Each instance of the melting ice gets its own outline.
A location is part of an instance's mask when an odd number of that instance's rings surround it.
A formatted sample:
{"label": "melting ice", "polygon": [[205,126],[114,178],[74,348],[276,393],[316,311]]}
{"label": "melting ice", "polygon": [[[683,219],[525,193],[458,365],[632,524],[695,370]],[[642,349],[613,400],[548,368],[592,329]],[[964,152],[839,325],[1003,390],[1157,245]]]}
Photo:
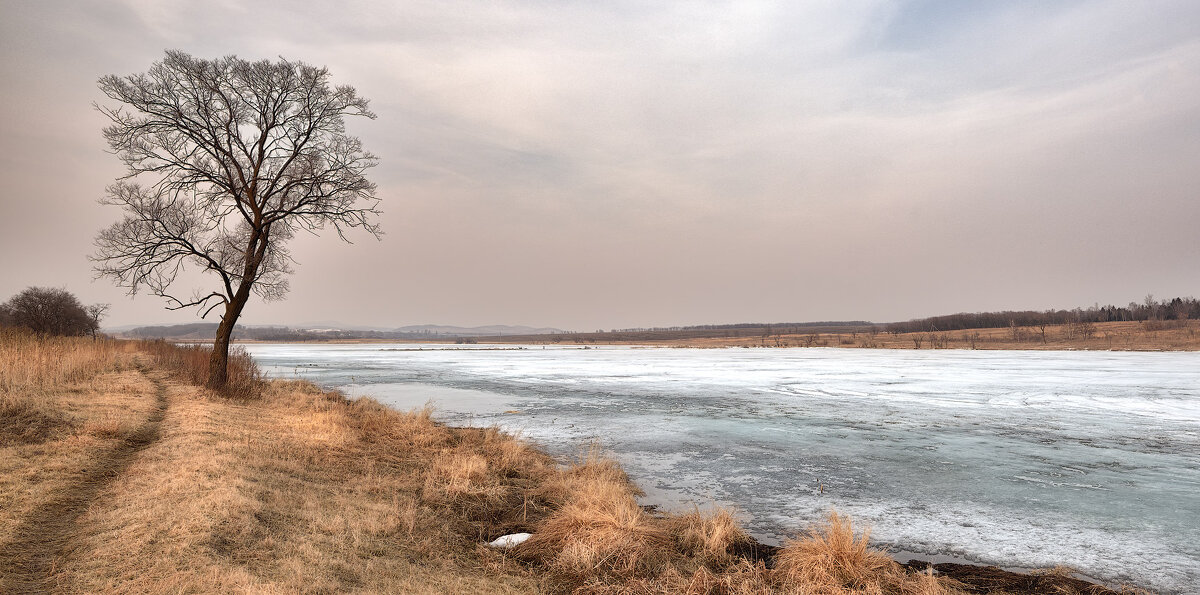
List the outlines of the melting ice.
{"label": "melting ice", "polygon": [[438,418],[454,425],[499,425],[564,456],[576,455],[593,440],[618,459],[656,504],[713,503],[736,506],[749,529],[768,542],[795,534],[835,508],[871,525],[874,543],[897,550],[953,555],[984,563],[1018,567],[1067,565],[1111,584],[1130,583],[1167,592],[1200,593],[1200,439],[1200,353],[952,351],[903,351],[835,349],[668,349],[482,346],[344,345],[252,345],[249,351],[274,376],[300,376],[408,410],[434,400]]}

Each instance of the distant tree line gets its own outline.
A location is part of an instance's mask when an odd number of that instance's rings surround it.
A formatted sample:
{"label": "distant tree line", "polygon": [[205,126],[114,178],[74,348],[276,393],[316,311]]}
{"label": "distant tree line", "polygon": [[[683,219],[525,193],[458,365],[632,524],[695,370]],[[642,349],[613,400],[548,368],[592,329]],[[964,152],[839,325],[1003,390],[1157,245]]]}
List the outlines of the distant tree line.
{"label": "distant tree line", "polygon": [[794,334],[807,331],[813,328],[836,328],[840,329],[869,327],[872,323],[865,321],[821,321],[816,322],[754,323],[746,323],[658,327],[642,327],[619,329],[614,329],[608,332],[617,333],[644,332],[664,332],[726,330],[761,331],[769,328],[776,333]]}
{"label": "distant tree line", "polygon": [[[510,335],[507,339],[525,339],[557,343],[567,341],[578,343],[602,341],[621,341],[625,342],[749,337],[762,338],[801,334],[874,332],[880,328],[868,322],[858,321],[840,322],[774,323],[751,323],[619,329],[608,331],[555,333],[533,336]],[[484,337],[479,340],[494,339],[499,337]]]}
{"label": "distant tree line", "polygon": [[96,304],[85,306],[71,293],[61,288],[29,287],[0,305],[0,327],[24,327],[37,334],[53,336],[97,336],[100,326],[100,322],[108,310],[108,304]]}
{"label": "distant tree line", "polygon": [[1124,321],[1156,321],[1200,319],[1200,300],[1191,297],[1157,301],[1149,294],[1142,303],[1131,302],[1126,306],[1093,306],[1085,309],[1033,311],[1007,311],[952,314],[886,324],[884,329],[892,334],[991,328],[1018,327],[1043,327],[1047,325],[1059,325]]}
{"label": "distant tree line", "polygon": [[[246,327],[237,325],[230,336],[235,340],[294,342],[340,340],[382,340],[427,339],[439,335],[431,332],[413,332],[329,329],[330,330],[296,329],[285,327]],[[185,324],[138,327],[127,332],[128,336],[147,339],[156,338],[190,338],[194,336],[206,337],[216,331],[217,323],[189,323]]]}

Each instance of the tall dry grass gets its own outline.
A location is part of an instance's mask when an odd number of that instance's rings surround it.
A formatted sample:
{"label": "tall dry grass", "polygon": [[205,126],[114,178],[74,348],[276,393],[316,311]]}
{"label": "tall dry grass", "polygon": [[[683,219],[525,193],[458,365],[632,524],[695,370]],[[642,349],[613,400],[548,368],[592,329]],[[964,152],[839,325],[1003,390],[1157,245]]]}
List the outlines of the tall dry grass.
{"label": "tall dry grass", "polygon": [[[210,357],[213,347],[205,345],[181,345],[161,340],[136,341],[135,349],[151,356],[156,365],[172,372],[178,377],[188,383],[198,386],[205,385],[208,378]],[[227,367],[227,382],[221,391],[224,397],[250,398],[257,395],[263,384],[263,376],[253,359],[243,347],[233,345],[230,349]]]}
{"label": "tall dry grass", "polygon": [[0,445],[37,443],[64,433],[81,423],[87,423],[94,432],[99,432],[105,424],[96,420],[84,420],[78,415],[70,414],[57,405],[52,395],[108,371],[117,370],[127,358],[128,346],[116,341],[76,337],[57,337],[39,336],[24,328],[0,327]]}
{"label": "tall dry grass", "polygon": [[83,337],[51,337],[39,336],[24,328],[0,327],[0,396],[41,391],[48,388],[57,387],[89,378],[101,372],[113,369],[118,365],[118,355],[129,352],[129,346],[123,342],[106,339],[95,340]]}
{"label": "tall dry grass", "polygon": [[787,584],[815,586],[819,592],[840,593],[860,593],[933,594],[947,592],[947,588],[929,575],[910,575],[884,552],[872,550],[868,545],[870,529],[856,535],[853,530],[850,519],[832,511],[826,525],[812,528],[807,536],[787,542],[776,557],[774,570]]}

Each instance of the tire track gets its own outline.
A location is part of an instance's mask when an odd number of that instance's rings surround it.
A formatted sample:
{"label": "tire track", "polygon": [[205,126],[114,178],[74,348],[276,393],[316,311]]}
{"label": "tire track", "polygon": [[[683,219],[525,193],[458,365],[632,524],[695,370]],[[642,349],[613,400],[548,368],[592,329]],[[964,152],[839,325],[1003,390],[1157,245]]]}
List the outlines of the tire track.
{"label": "tire track", "polygon": [[165,382],[150,373],[146,366],[138,364],[139,372],[154,384],[156,405],[144,423],[117,445],[97,458],[62,495],[35,508],[15,530],[15,540],[0,546],[0,561],[8,566],[0,583],[0,593],[25,594],[45,593],[56,587],[55,574],[56,567],[76,529],[76,521],[96,499],[100,493],[126,470],[137,454],[159,439],[161,423],[168,409]]}

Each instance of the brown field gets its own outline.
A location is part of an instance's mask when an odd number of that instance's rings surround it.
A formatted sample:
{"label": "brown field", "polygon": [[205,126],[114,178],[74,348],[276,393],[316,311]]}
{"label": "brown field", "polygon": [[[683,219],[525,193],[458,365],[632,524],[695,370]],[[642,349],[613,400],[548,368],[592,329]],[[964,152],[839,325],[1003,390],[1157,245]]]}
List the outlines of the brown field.
{"label": "brown field", "polygon": [[829,330],[820,332],[778,333],[735,331],[684,332],[668,331],[652,331],[636,333],[590,333],[478,338],[479,343],[550,343],[592,345],[614,344],[709,348],[724,347],[818,347],[906,349],[1070,350],[1200,351],[1200,321],[1192,320],[1135,322],[1103,322],[1084,327],[1077,325],[1048,325],[1044,328],[1033,326],[894,334],[866,326],[856,330]]}
{"label": "brown field", "polygon": [[[1042,587],[1012,589],[997,581],[969,587],[902,566],[868,547],[866,533],[855,534],[848,519],[837,516],[776,551],[751,540],[728,511],[674,515],[654,514],[638,505],[636,489],[618,466],[591,453],[568,465],[557,462],[520,441],[493,429],[444,427],[431,421],[428,410],[400,413],[365,398],[353,401],[302,382],[260,381],[249,358],[237,358],[236,388],[228,395],[211,393],[191,380],[204,363],[203,350],[156,344],[75,339],[45,340],[0,330],[0,593],[665,593],[926,594],[949,593],[1108,593],[1059,573],[1013,577]],[[530,531],[535,537],[508,552],[483,545],[502,534]]]}

